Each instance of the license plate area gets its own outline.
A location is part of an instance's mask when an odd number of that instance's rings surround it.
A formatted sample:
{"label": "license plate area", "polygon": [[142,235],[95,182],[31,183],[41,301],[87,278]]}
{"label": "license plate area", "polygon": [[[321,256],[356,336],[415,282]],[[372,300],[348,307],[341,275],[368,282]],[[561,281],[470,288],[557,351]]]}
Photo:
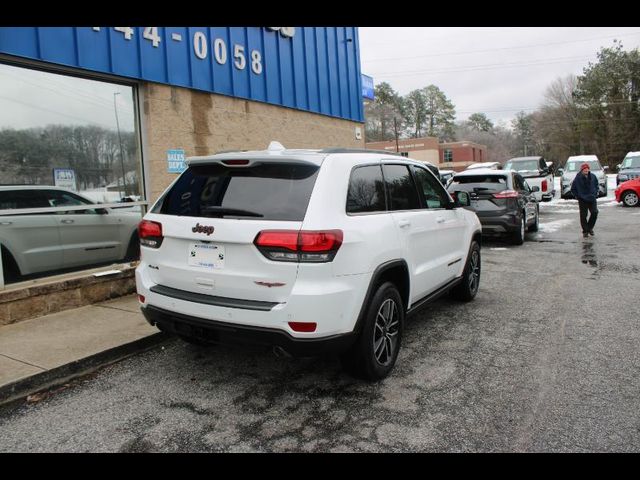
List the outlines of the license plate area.
{"label": "license plate area", "polygon": [[211,243],[190,243],[187,255],[188,255],[188,265],[191,266],[210,271],[223,269],[225,265],[225,247],[222,245]]}

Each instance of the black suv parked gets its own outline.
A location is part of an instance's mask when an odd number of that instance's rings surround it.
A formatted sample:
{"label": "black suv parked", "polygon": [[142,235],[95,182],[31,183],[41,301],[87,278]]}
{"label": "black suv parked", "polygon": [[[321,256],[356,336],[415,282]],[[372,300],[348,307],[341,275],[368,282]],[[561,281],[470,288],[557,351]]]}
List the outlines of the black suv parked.
{"label": "black suv parked", "polygon": [[451,195],[455,198],[460,191],[468,192],[471,199],[471,206],[466,208],[475,211],[482,225],[483,235],[506,235],[517,245],[522,244],[525,238],[525,230],[532,232],[538,231],[539,221],[539,205],[533,193],[539,191],[539,187],[530,187],[521,174],[513,170],[474,169],[461,172],[454,176],[447,188]]}
{"label": "black suv parked", "polygon": [[640,177],[640,152],[629,152],[625,157],[622,163],[618,165],[618,173],[616,177],[616,184],[619,185],[620,183]]}

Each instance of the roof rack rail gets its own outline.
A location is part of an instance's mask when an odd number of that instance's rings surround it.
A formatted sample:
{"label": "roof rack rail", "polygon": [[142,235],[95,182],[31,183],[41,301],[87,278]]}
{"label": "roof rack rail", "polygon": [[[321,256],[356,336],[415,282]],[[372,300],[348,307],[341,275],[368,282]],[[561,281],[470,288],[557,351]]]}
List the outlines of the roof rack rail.
{"label": "roof rack rail", "polygon": [[336,153],[374,153],[392,155],[399,156],[403,156],[398,152],[393,152],[382,150],[367,149],[349,148],[343,148],[339,147],[337,148],[326,148],[319,151],[319,153],[325,153],[329,154]]}

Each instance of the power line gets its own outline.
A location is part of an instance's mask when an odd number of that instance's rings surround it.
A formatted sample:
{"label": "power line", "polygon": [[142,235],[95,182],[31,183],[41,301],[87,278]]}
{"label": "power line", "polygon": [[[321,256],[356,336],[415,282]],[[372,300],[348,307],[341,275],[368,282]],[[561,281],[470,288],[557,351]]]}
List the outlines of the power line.
{"label": "power line", "polygon": [[87,123],[103,127],[109,130],[113,129],[111,125],[102,124],[102,123],[63,113],[59,111],[56,111],[24,102],[11,98],[3,96],[0,96],[1,99],[7,100],[16,103],[38,110],[44,111],[76,120],[80,120],[84,123]]}
{"label": "power line", "polygon": [[[112,109],[111,103],[104,99],[90,94],[90,93],[72,89],[72,87],[68,85],[63,85],[50,79],[46,82],[52,84],[59,89],[52,88],[48,85],[39,83],[37,79],[31,78],[28,80],[21,76],[6,72],[0,72],[0,75],[11,77],[23,83],[26,83],[34,86],[40,89],[45,89],[57,94],[65,96],[81,102],[87,103],[97,107],[102,108],[106,111],[108,111]],[[133,117],[132,112],[125,112],[131,117]]]}
{"label": "power line", "polygon": [[426,58],[442,56],[449,56],[464,55],[497,51],[532,48],[566,44],[584,42],[601,39],[610,38],[615,38],[636,35],[640,34],[640,31],[624,34],[603,36],[586,39],[574,40],[541,44],[526,45],[509,47],[504,47],[489,49],[470,51],[466,51],[442,53],[422,55],[407,57],[392,57],[364,60],[363,63],[380,61],[401,60],[405,60],[421,58]]}
{"label": "power line", "polygon": [[493,64],[484,64],[462,67],[456,67],[440,69],[408,71],[397,73],[375,73],[374,76],[377,77],[389,78],[407,76],[419,74],[426,74],[433,75],[451,73],[456,73],[470,71],[492,70],[497,69],[520,67],[541,66],[551,64],[570,62],[576,60],[583,59],[583,60],[591,58],[590,56],[579,56],[575,57],[560,57],[556,59],[551,59],[551,61],[541,61],[513,63]]}

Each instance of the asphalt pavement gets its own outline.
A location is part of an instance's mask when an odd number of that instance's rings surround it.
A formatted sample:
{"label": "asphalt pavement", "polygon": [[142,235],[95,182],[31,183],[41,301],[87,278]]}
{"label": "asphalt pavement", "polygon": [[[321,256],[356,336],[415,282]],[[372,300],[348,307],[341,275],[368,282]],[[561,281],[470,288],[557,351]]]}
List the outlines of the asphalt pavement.
{"label": "asphalt pavement", "polygon": [[[529,234],[523,246],[485,238],[482,250],[482,278],[477,298],[468,304],[442,299],[410,317],[396,368],[389,378],[374,384],[359,381],[343,373],[336,358],[294,359],[277,357],[264,349],[200,348],[170,337],[158,336],[137,311],[135,296],[85,308],[70,331],[102,329],[97,337],[121,336],[117,342],[85,351],[80,356],[91,357],[146,338],[151,342],[109,359],[107,367],[98,362],[51,384],[55,387],[0,407],[0,452],[542,452],[640,452],[640,376],[640,305],[636,299],[640,275],[640,209],[626,209],[607,197],[599,202],[600,214],[594,237],[582,239],[576,201],[555,201],[541,204],[540,231]],[[54,371],[65,363],[46,360],[45,352],[56,337],[67,337],[67,349],[73,341],[72,333],[56,335],[65,318],[75,318],[77,310],[30,321],[33,325],[50,323],[33,357],[26,354],[27,342],[18,343],[17,328],[0,327],[0,360],[26,370],[13,384],[47,373],[30,367]],[[125,325],[134,326],[130,337],[121,333]]]}

